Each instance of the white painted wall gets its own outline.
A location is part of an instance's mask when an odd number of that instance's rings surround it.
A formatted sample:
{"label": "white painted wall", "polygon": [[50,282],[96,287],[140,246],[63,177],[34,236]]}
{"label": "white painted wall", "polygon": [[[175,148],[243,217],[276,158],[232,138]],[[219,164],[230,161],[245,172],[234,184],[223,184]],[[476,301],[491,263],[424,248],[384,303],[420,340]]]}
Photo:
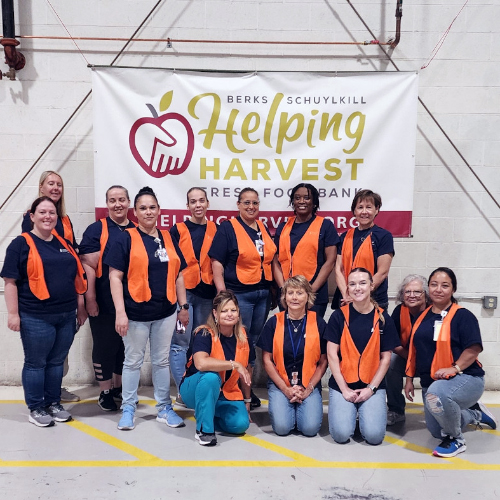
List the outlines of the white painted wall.
{"label": "white painted wall", "polygon": [[[408,272],[427,274],[440,264],[454,268],[459,279],[459,296],[500,295],[500,210],[485,192],[421,106],[419,107],[413,226],[413,239],[398,239],[390,279],[391,292]],[[420,71],[420,96],[497,199],[500,199],[500,40],[499,29],[500,7],[497,0],[471,0],[453,25],[440,51],[427,69]],[[21,49],[27,60],[26,68],[18,73],[18,81],[0,80],[0,199],[2,203],[92,86],[87,64],[110,64],[125,42],[77,41],[84,57],[70,40],[22,40]],[[139,33],[137,37],[209,40],[364,41],[372,38],[345,0],[260,0],[165,0]],[[164,43],[132,43],[116,63],[122,65],[171,67],[189,69],[238,70],[370,71],[394,69],[377,46],[326,46],[175,43],[170,50]],[[65,180],[67,208],[75,226],[78,240],[93,217],[92,102],[90,98],[0,213],[0,261],[10,240],[19,233],[21,216],[36,195],[39,173],[48,169],[59,171]],[[155,0],[51,0],[55,10],[73,36],[117,37],[128,38],[155,4]],[[401,71],[419,70],[462,6],[465,0],[413,0],[404,2],[401,42],[391,55]],[[475,301],[463,301],[480,319],[485,350],[481,357],[487,372],[487,387],[500,389],[500,310],[486,311]],[[15,8],[18,35],[68,35],[46,0],[23,0],[21,9]],[[0,300],[0,384],[19,384],[23,357],[19,334],[8,331],[3,293]],[[386,41],[395,32],[395,0],[352,0],[354,5],[380,41]],[[65,383],[89,383],[93,381],[89,324],[81,329],[70,352],[70,370]],[[146,365],[144,381],[149,377]]]}

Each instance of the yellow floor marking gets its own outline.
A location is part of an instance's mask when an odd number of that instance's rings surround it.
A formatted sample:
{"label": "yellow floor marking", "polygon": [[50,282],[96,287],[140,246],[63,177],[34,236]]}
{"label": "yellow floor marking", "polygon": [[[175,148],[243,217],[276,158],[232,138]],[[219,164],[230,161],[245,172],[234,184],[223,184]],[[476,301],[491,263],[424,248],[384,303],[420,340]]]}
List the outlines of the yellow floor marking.
{"label": "yellow floor marking", "polygon": [[86,424],[75,419],[65,424],[78,430],[103,442],[108,445],[118,449],[142,461],[160,460],[159,458],[149,453],[110,435]]}

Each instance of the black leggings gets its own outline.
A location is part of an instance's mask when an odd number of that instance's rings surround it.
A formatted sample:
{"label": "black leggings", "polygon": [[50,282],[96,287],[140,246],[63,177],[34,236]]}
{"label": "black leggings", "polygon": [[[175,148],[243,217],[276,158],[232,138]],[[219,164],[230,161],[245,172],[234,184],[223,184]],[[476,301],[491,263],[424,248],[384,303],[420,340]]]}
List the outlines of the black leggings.
{"label": "black leggings", "polygon": [[97,381],[106,381],[111,379],[113,374],[121,375],[122,373],[124,358],[124,346],[122,338],[115,330],[115,316],[107,314],[100,314],[96,317],[89,316],[89,320],[93,339],[92,359],[94,366],[95,377]]}

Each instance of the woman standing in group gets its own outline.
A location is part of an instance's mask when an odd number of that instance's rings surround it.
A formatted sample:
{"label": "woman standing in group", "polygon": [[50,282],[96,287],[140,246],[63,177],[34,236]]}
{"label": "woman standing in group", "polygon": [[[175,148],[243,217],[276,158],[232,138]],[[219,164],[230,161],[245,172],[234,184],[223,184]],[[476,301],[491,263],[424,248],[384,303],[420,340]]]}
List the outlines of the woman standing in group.
{"label": "woman standing in group", "polygon": [[458,305],[453,295],[457,288],[457,280],[453,271],[445,267],[440,267],[433,271],[429,278],[429,292],[431,304],[418,318],[413,328],[407,364],[405,392],[408,399],[413,402],[414,393],[413,378],[417,372],[420,377],[424,405],[426,426],[433,437],[443,440],[433,451],[433,456],[452,457],[466,450],[465,439],[462,430],[469,424],[485,423],[492,428],[496,429],[496,422],[492,414],[479,400],[484,390],[484,370],[476,358],[482,350],[482,341],[477,319],[470,311]]}
{"label": "woman standing in group", "polygon": [[388,307],[388,282],[387,278],[392,260],[395,254],[392,233],[374,224],[374,220],[378,214],[382,205],[381,196],[370,190],[365,189],[357,192],[351,206],[351,210],[358,223],[358,227],[342,234],[339,246],[335,272],[337,287],[332,304],[332,308],[337,309],[353,300],[347,294],[347,278],[352,268],[362,267],[370,271],[373,277],[374,299],[383,309]]}
{"label": "woman standing in group", "polygon": [[58,219],[56,205],[50,197],[42,196],[31,205],[30,216],[33,226],[30,232],[25,232],[12,241],[8,247],[1,275],[5,281],[5,298],[8,314],[8,328],[14,331],[20,331],[25,356],[22,377],[26,403],[30,411],[29,422],[41,427],[53,426],[54,421],[63,422],[71,420],[71,415],[61,404],[61,383],[63,375],[63,364],[76,334],[76,322],[81,325],[87,320],[82,294],[87,290],[83,268],[72,246],[63,238],[53,232]]}
{"label": "woman standing in group", "polygon": [[387,414],[384,378],[390,363],[391,351],[399,345],[398,335],[391,317],[370,299],[374,287],[371,273],[363,268],[353,268],[347,278],[347,293],[350,303],[335,311],[331,315],[325,335],[329,364],[332,374],[329,383],[329,428],[332,438],[339,444],[347,443],[354,434],[358,416],[361,435],[370,445],[378,445],[384,440]]}
{"label": "woman standing in group", "polygon": [[405,373],[410,336],[413,325],[418,317],[430,302],[429,298],[427,281],[425,277],[413,273],[405,277],[398,290],[396,298],[397,305],[391,316],[399,334],[401,346],[395,348],[391,356],[391,363],[385,379],[388,405],[387,422],[388,426],[405,421],[405,399],[403,393],[403,380]]}
{"label": "woman standing in group", "polygon": [[328,278],[335,265],[337,254],[337,245],[340,240],[332,222],[315,214],[319,208],[319,194],[316,188],[311,184],[301,183],[293,188],[290,195],[290,204],[294,211],[294,216],[290,217],[286,223],[282,223],[278,226],[275,237],[277,248],[273,270],[277,285],[281,288],[286,280],[291,276],[302,275],[311,283],[312,292],[316,294],[315,303],[311,310],[315,311],[323,318],[328,304]]}
{"label": "woman standing in group", "polygon": [[80,246],[79,254],[87,275],[88,283],[88,288],[85,299],[93,340],[92,360],[96,379],[99,383],[100,393],[98,400],[98,404],[103,411],[114,411],[118,409],[115,399],[121,400],[121,379],[124,357],[124,347],[122,339],[115,329],[115,310],[110,290],[109,273],[109,267],[103,262],[113,244],[127,228],[136,227],[128,218],[127,214],[130,206],[130,199],[127,189],[122,186],[113,185],[106,192],[106,203],[109,216],[91,224],[85,231]]}
{"label": "woman standing in group", "polygon": [[191,213],[191,217],[184,222],[178,223],[171,228],[170,233],[173,240],[177,242],[185,260],[187,266],[182,272],[186,289],[186,297],[189,305],[190,323],[183,334],[175,332],[172,339],[170,354],[170,363],[173,376],[178,390],[177,403],[182,405],[182,399],[179,393],[179,388],[187,360],[186,356],[190,341],[192,331],[206,322],[212,311],[212,303],[216,293],[210,259],[208,253],[217,229],[216,223],[207,220],[206,215],[209,205],[207,194],[203,188],[193,187],[187,193],[187,207]]}
{"label": "woman standing in group", "polygon": [[181,383],[180,391],[183,399],[187,406],[195,410],[196,432],[195,437],[201,446],[214,446],[217,442],[215,430],[233,434],[243,434],[249,426],[250,394],[251,377],[247,369],[249,362],[255,358],[254,350],[249,344],[240,317],[237,298],[230,290],[220,292],[213,301],[213,310],[206,323],[194,331],[194,336],[185,375]]}
{"label": "woman standing in group", "polygon": [[[212,260],[213,277],[218,292],[228,289],[234,291],[238,300],[243,324],[247,331],[248,337],[254,347],[261,332],[269,312],[270,302],[269,290],[273,279],[271,265],[276,251],[276,247],[267,229],[262,222],[258,219],[260,203],[258,193],[254,188],[246,187],[239,194],[237,205],[239,210],[239,216],[222,223],[214,239],[209,255]],[[260,401],[252,392],[252,407],[260,407]]]}
{"label": "woman standing in group", "polygon": [[269,377],[268,387],[269,413],[273,430],[279,435],[287,435],[295,428],[306,436],[313,436],[317,434],[322,424],[323,414],[321,387],[321,378],[327,369],[326,342],[322,338],[327,325],[319,314],[309,309],[313,306],[315,297],[310,284],[304,276],[299,275],[290,278],[283,284],[281,301],[285,311],[275,314],[266,324],[257,344],[263,351],[263,359],[264,367]]}
{"label": "woman standing in group", "polygon": [[[172,410],[170,395],[170,372],[169,359],[170,345],[176,320],[187,326],[189,317],[183,277],[181,271],[186,265],[177,245],[173,243],[168,232],[158,230],[156,226],[160,208],[156,195],[150,187],[143,187],[134,199],[134,213],[138,221],[138,228],[126,229],[111,248],[105,260],[110,269],[109,275],[111,292],[116,312],[116,330],[123,338],[125,349],[125,358],[122,376],[122,416],[118,424],[119,430],[130,430],[135,427],[134,420],[141,369],[148,340],[150,344],[154,396],[157,402],[157,421],[166,423],[169,427],[179,427],[184,425],[183,420]],[[176,315],[176,303],[181,307]]]}

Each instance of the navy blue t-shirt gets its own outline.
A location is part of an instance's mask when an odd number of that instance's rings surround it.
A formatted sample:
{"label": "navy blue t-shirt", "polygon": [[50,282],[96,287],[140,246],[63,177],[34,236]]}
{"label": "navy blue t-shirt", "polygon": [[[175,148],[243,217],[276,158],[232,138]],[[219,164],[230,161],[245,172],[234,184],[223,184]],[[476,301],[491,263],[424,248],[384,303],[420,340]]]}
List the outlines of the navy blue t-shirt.
{"label": "navy blue t-shirt", "polygon": [[[167,277],[169,269],[169,262],[161,262],[159,257],[154,255],[160,246],[154,241],[155,237],[149,235],[136,228],[141,236],[147,252],[149,261],[148,266],[148,281],[152,296],[148,302],[137,303],[131,297],[128,288],[127,276],[129,267],[131,244],[131,238],[128,230],[121,233],[110,249],[105,259],[105,264],[124,273],[123,282],[125,309],[129,319],[135,321],[153,321],[167,317],[175,313],[177,305],[169,302],[166,295]],[[173,242],[175,249],[181,261],[180,271],[186,267],[184,259],[177,244]],[[162,246],[165,247],[162,234],[158,231]]]}
{"label": "navy blue t-shirt", "polygon": [[[423,319],[418,329],[414,335],[414,345],[416,349],[416,371],[420,376],[420,382],[423,387],[427,387],[434,381],[430,374],[432,361],[436,350],[436,343],[434,340],[434,321],[441,321],[441,315],[433,313],[431,308]],[[463,351],[472,345],[479,344],[482,348],[482,341],[478,322],[476,317],[467,309],[463,308],[457,310],[451,321],[450,330],[451,347],[454,360],[458,360]],[[484,376],[484,371],[475,360],[469,367],[463,370],[463,373],[474,376]]]}
{"label": "navy blue t-shirt", "polygon": [[[201,250],[206,232],[207,224],[196,224],[186,219],[185,224],[189,231],[193,245],[193,248],[196,258],[199,262]],[[216,294],[216,289],[215,285],[209,285],[200,280],[200,283],[193,289],[188,290],[193,294],[202,298],[213,299]],[[180,239],[180,235],[176,223],[170,230],[171,237],[175,242],[179,243]]]}
{"label": "navy blue t-shirt", "polygon": [[[353,256],[356,255],[363,241],[371,234],[373,252],[375,264],[374,273],[377,273],[377,260],[379,256],[388,254],[395,255],[393,237],[390,232],[376,225],[366,230],[359,230],[359,228],[355,228],[353,238]],[[373,297],[376,302],[383,305],[388,303],[388,279],[386,278],[374,292]],[[342,248],[347,232],[341,235],[338,247],[338,255],[342,255]],[[338,302],[334,299],[333,308],[338,308],[341,296],[338,292],[336,295]]]}
{"label": "navy blue t-shirt", "polygon": [[[401,321],[400,323],[401,317],[401,308],[402,304],[398,304],[394,310],[391,315],[391,317],[393,320],[397,331],[400,337],[401,337]],[[410,316],[411,324],[414,325],[419,315],[415,316],[413,316],[410,312]]]}
{"label": "navy blue t-shirt", "polygon": [[[310,282],[314,282],[321,268],[326,261],[325,248],[337,246],[340,241],[340,239],[333,223],[329,219],[324,219],[321,226],[319,237],[317,256],[317,265],[315,273]],[[303,223],[294,222],[290,234],[290,249],[292,257],[298,244],[306,233],[312,223],[317,218],[314,215],[311,219]],[[328,304],[328,282],[327,280],[317,292],[315,304]],[[282,222],[278,227],[275,234],[275,243],[277,247],[277,252],[279,256],[279,242],[282,231],[286,223]],[[289,277],[284,277],[285,281]],[[315,243],[312,241],[311,246]]]}
{"label": "navy blue t-shirt", "polygon": [[[306,326],[306,321],[302,321],[296,334],[287,315],[285,315],[285,326],[283,352],[285,369],[287,373],[289,380],[292,380],[292,372],[298,372],[299,384],[302,380],[302,366],[304,358],[304,350]],[[273,353],[273,344],[277,321],[276,314],[267,321],[256,345],[266,352]],[[323,339],[327,325],[322,317],[317,314],[316,321],[320,337],[320,344],[321,354],[326,354],[326,340]],[[298,327],[298,320],[293,320],[294,325]],[[321,387],[321,381],[317,384]]]}
{"label": "navy blue t-shirt", "polygon": [[[226,220],[220,226],[215,236],[209,251],[210,258],[217,260],[224,266],[224,279],[226,288],[236,292],[247,292],[262,289],[268,289],[272,282],[266,281],[263,274],[260,282],[252,285],[244,284],[238,280],[236,272],[236,264],[239,254],[236,236],[232,225],[230,221]],[[243,222],[239,215],[237,219],[252,240],[255,241],[261,238],[260,232],[255,230]]]}
{"label": "navy blue t-shirt", "polygon": [[[106,221],[108,229],[108,239],[103,253],[102,276],[95,281],[96,294],[96,298],[100,314],[115,314],[115,309],[111,294],[109,280],[109,267],[104,261],[113,243],[118,239],[125,228],[132,228],[136,226],[130,220],[127,226],[120,226],[107,216]],[[83,235],[78,254],[83,255],[98,252],[100,252],[100,239],[102,232],[102,224],[100,220],[88,226]]]}
{"label": "navy blue t-shirt", "polygon": [[77,294],[74,281],[77,273],[77,264],[75,259],[54,236],[51,241],[42,240],[30,232],[42,260],[44,275],[50,298],[43,300],[38,299],[30,290],[27,269],[29,246],[23,236],[18,236],[8,246],[3,268],[0,274],[3,278],[15,279],[18,290],[18,297],[19,311],[32,315],[54,314],[74,311],[77,307]]}
{"label": "navy blue t-shirt", "polygon": [[[210,355],[212,348],[212,338],[210,332],[204,328],[201,328],[193,337],[192,341],[187,353],[187,358],[189,361],[196,352],[205,352]],[[235,360],[236,352],[237,341],[235,335],[228,337],[221,334],[219,337],[224,354],[226,360]],[[198,371],[193,361],[189,367],[186,367],[185,377],[191,376],[197,373]],[[249,341],[249,364],[255,360],[255,351],[252,343]],[[226,381],[230,377],[232,370],[228,370],[226,373]]]}
{"label": "navy blue t-shirt", "polygon": [[[23,215],[22,226],[22,232],[30,232],[33,228],[32,222],[30,216],[30,209]],[[55,229],[59,236],[64,237],[64,227],[62,221],[60,217],[58,217]],[[79,246],[76,240],[76,238],[71,220],[70,222],[75,242],[71,244],[75,250],[79,251]]]}
{"label": "navy blue t-shirt", "polygon": [[[349,306],[349,328],[351,336],[358,351],[361,355],[366,347],[371,337],[375,312],[375,308],[369,314],[360,314],[351,303]],[[400,345],[400,340],[393,321],[384,309],[383,315],[385,322],[384,326],[380,321],[379,327],[380,329],[380,352],[392,351]],[[337,309],[332,314],[329,320],[327,328],[325,332],[325,339],[336,344],[340,345],[345,321],[344,316],[341,310]],[[359,381],[355,383],[347,384],[352,389],[360,389],[366,387],[365,383]],[[335,390],[340,390],[332,374],[329,381],[329,387]],[[378,388],[385,389],[385,380],[384,378]],[[342,358],[342,354],[340,350],[339,355],[340,361]]]}

